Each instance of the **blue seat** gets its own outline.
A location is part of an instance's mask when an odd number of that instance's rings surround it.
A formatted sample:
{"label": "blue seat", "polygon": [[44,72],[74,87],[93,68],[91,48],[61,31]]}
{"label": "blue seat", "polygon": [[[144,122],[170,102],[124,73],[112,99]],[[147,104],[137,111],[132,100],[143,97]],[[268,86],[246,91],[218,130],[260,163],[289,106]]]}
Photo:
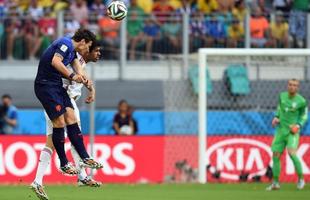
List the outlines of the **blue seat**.
{"label": "blue seat", "polygon": [[[189,72],[188,70],[189,75],[189,79],[191,83],[193,91],[197,96],[199,92],[199,69],[197,65],[194,66],[190,67]],[[208,69],[206,67],[206,80],[207,80],[206,84],[207,88],[207,92],[208,94],[212,93],[213,88],[212,83],[210,78]]]}
{"label": "blue seat", "polygon": [[225,71],[231,94],[236,95],[246,95],[250,94],[250,82],[248,77],[247,68],[241,65],[230,65]]}

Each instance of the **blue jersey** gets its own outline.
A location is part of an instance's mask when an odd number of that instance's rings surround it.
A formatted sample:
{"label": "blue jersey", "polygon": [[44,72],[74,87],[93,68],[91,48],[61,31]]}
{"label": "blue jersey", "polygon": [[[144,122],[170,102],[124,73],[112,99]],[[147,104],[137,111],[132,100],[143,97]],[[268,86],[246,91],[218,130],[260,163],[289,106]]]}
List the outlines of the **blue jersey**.
{"label": "blue jersey", "polygon": [[76,57],[76,52],[75,52],[73,44],[70,37],[63,37],[56,40],[46,49],[41,57],[38,68],[37,75],[35,81],[35,83],[47,84],[52,85],[57,85],[62,86],[62,74],[56,70],[56,68],[52,66],[52,60],[55,53],[62,55],[63,59],[62,61],[65,66],[73,62],[73,61]]}

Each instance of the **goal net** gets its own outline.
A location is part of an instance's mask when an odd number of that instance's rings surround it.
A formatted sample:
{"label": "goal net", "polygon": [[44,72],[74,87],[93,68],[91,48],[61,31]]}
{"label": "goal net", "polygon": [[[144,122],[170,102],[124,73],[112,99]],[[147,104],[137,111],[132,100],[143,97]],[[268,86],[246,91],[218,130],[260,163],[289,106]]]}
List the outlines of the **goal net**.
{"label": "goal net", "polygon": [[[300,92],[308,101],[310,97],[310,78],[309,63],[310,49],[199,49],[198,56],[198,86],[189,78],[193,91],[198,90],[198,154],[198,179],[201,184],[207,181],[270,181],[272,177],[272,153],[270,147],[273,138],[274,130],[271,123],[278,101],[279,92],[286,91],[288,80],[294,78],[300,80]],[[302,130],[299,147],[297,153],[301,160],[306,180],[310,181],[310,128],[307,124]],[[290,182],[297,180],[293,164],[285,151],[281,158],[282,168],[280,180]],[[185,125],[193,122],[184,122]]]}

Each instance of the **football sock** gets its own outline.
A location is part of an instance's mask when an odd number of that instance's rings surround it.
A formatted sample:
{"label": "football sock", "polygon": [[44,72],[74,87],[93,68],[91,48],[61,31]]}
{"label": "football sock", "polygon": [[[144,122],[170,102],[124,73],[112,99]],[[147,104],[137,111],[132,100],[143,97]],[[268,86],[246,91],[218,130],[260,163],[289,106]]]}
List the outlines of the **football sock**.
{"label": "football sock", "polygon": [[82,159],[89,158],[89,156],[85,148],[83,141],[83,136],[81,132],[78,124],[76,122],[75,124],[69,125],[67,127],[67,133],[70,140],[75,149],[78,153],[79,155]]}
{"label": "football sock", "polygon": [[74,160],[75,164],[76,167],[79,172],[78,176],[79,180],[84,180],[87,176],[87,174],[85,168],[80,166],[79,161],[80,163],[80,157],[73,146],[71,146],[71,153]]}
{"label": "football sock", "polygon": [[273,159],[273,166],[272,170],[273,174],[273,178],[274,182],[278,182],[277,183],[279,182],[279,177],[281,168],[280,164],[281,166],[280,162],[280,158],[274,156]]}
{"label": "football sock", "polygon": [[51,158],[53,151],[48,147],[44,147],[40,154],[39,162],[38,167],[36,172],[36,176],[34,181],[39,184],[42,185],[42,182],[44,174],[46,170],[50,163]]}
{"label": "football sock", "polygon": [[64,128],[53,128],[52,140],[55,148],[60,160],[60,163],[61,167],[65,166],[68,162],[65,152],[64,143],[65,143],[64,132]]}
{"label": "football sock", "polygon": [[291,160],[292,160],[296,171],[299,179],[303,179],[303,175],[302,166],[300,161],[298,157],[296,156],[298,155],[290,155]]}

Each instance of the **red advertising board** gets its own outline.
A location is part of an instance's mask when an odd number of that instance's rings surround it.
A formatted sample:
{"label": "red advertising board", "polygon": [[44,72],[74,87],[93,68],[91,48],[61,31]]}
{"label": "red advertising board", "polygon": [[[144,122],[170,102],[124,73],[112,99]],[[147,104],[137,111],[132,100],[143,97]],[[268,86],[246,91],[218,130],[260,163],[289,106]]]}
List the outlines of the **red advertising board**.
{"label": "red advertising board", "polygon": [[[249,174],[248,178],[250,181],[252,177],[257,175],[261,176],[261,181],[270,181],[265,175],[267,167],[272,165],[272,153],[270,147],[273,137],[269,136],[209,136],[207,142],[208,149],[207,147],[206,153],[207,163],[210,167],[208,171],[208,181],[213,182],[221,181],[222,182],[234,182],[239,181],[239,177],[242,173]],[[197,136],[166,136],[165,141],[170,144],[165,147],[164,175],[174,175],[178,174],[178,170],[175,169],[175,163],[179,161],[186,160],[192,168],[196,169],[198,165],[198,140]],[[310,136],[301,136],[300,143],[297,154],[301,161],[306,181],[310,181]],[[284,152],[281,159],[282,168],[280,180],[284,182],[295,182],[297,179],[293,165],[287,152]],[[220,172],[220,178],[217,179],[213,177],[215,171]]]}
{"label": "red advertising board", "polygon": [[[103,170],[96,171],[95,178],[100,181],[105,182],[158,182],[162,181],[163,173],[163,137],[110,137],[98,136],[95,141],[94,150],[95,153],[94,158],[100,160],[104,166]],[[16,183],[21,182],[30,183],[34,179],[40,153],[40,150],[44,147],[45,141],[45,136],[0,136],[0,183]],[[44,182],[49,183],[66,183],[75,182],[76,178],[63,175],[57,171],[58,159],[54,152],[51,164],[44,178]],[[70,153],[70,145],[67,141],[66,148],[71,161]],[[85,137],[85,143],[89,148],[88,141],[89,137]]]}
{"label": "red advertising board", "polygon": [[[131,136],[126,137],[104,136],[96,136],[94,148],[95,153],[94,157],[104,164],[104,168],[96,172],[95,177],[98,180],[107,183],[119,182],[123,183],[150,182],[162,182],[166,176],[175,176],[177,180],[180,176],[179,170],[176,167],[176,163],[180,161],[187,160],[188,165],[197,170],[198,162],[198,142],[196,136]],[[234,182],[239,180],[239,175],[243,172],[249,174],[249,180],[256,175],[262,176],[262,181],[269,181],[264,175],[268,166],[272,164],[270,145],[272,141],[272,136],[209,136],[207,143],[206,158],[210,167],[208,173],[208,181],[213,182],[219,181],[226,182]],[[36,170],[38,163],[40,151],[45,145],[45,136],[0,136],[0,183],[17,183],[22,182],[29,183],[34,179]],[[300,145],[298,149],[297,154],[301,161],[306,181],[310,181],[310,136],[303,136],[300,141]],[[46,173],[44,180],[45,183],[68,183],[75,182],[77,178],[65,176],[57,171],[58,156],[54,153],[51,164]],[[280,179],[284,182],[291,182],[296,181],[296,177],[294,167],[286,151],[282,157],[282,170]],[[220,172],[220,179],[216,179],[212,174],[216,171]],[[72,160],[69,152],[70,144],[67,140],[66,147],[68,153],[69,159]],[[89,137],[85,137],[85,143],[89,147],[88,141]]]}

